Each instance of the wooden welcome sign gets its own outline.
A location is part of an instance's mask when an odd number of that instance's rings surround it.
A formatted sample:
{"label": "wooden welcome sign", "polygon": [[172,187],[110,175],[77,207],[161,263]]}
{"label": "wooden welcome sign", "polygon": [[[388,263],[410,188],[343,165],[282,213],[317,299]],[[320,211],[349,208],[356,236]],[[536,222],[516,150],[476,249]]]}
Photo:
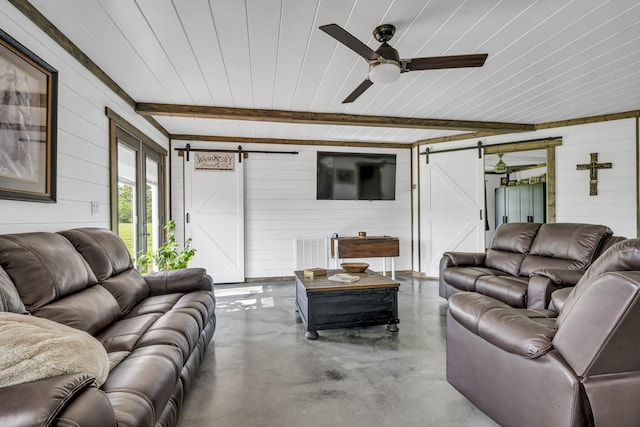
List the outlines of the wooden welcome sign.
{"label": "wooden welcome sign", "polygon": [[234,160],[235,153],[215,152],[201,152],[197,153],[194,153],[195,157],[195,170],[216,170],[233,171],[235,163]]}

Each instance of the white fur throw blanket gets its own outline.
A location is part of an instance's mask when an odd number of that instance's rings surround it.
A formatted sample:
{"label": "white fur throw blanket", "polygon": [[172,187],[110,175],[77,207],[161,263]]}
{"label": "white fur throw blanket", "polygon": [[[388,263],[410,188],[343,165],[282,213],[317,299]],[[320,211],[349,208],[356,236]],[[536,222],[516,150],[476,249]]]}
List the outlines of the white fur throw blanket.
{"label": "white fur throw blanket", "polygon": [[33,381],[63,374],[76,373],[87,373],[95,376],[97,386],[101,386],[106,380],[109,370],[109,363],[106,351],[100,342],[86,332],[57,323],[50,320],[29,315],[4,312],[0,312],[0,387],[8,386]]}

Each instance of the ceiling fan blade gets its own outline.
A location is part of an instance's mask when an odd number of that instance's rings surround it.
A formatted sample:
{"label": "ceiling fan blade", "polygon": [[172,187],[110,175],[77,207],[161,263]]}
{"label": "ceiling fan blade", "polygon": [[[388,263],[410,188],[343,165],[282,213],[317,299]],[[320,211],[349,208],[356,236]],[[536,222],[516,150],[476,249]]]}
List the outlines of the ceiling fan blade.
{"label": "ceiling fan blade", "polygon": [[380,58],[378,54],[361,41],[336,24],[329,24],[318,27],[319,29],[326,33],[367,60],[374,60]]}
{"label": "ceiling fan blade", "polygon": [[407,71],[412,71],[436,69],[456,68],[475,67],[479,67],[483,66],[488,54],[472,54],[468,55],[457,55],[447,56],[431,57],[415,58],[407,60],[403,60],[403,62]]}
{"label": "ceiling fan blade", "polygon": [[342,103],[350,103],[354,101],[371,86],[373,85],[373,82],[367,78],[350,94],[346,97]]}

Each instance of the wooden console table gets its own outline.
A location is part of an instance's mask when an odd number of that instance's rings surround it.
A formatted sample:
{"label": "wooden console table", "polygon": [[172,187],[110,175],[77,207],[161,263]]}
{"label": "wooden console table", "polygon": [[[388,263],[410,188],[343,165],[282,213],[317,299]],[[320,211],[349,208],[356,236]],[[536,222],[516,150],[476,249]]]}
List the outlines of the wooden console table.
{"label": "wooden console table", "polygon": [[340,237],[331,239],[331,255],[334,259],[334,268],[339,268],[339,260],[347,258],[360,258],[383,257],[383,275],[386,275],[386,258],[391,257],[391,267],[392,279],[395,279],[395,257],[399,257],[399,240],[397,237],[383,236],[368,236],[364,237]]}

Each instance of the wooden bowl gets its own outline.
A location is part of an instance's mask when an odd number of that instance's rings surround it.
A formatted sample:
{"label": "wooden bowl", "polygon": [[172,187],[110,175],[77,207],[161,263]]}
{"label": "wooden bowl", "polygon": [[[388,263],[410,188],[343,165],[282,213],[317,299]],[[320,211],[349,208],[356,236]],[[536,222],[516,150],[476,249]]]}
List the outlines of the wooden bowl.
{"label": "wooden bowl", "polygon": [[362,273],[369,267],[369,263],[348,262],[350,263],[341,263],[341,266],[346,272],[351,273]]}

